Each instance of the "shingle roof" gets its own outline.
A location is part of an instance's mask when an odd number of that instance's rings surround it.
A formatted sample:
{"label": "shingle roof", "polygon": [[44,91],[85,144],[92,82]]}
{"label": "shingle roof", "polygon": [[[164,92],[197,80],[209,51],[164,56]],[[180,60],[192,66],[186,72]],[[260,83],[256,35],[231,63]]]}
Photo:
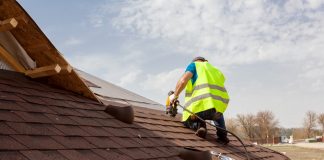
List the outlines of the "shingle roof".
{"label": "shingle roof", "polygon": [[[194,135],[193,131],[184,128],[179,119],[179,117],[171,118],[161,111],[140,107],[142,106],[134,106],[135,118],[133,124],[126,124],[116,119],[112,116],[104,112],[105,106],[97,102],[88,99],[71,92],[58,89],[29,79],[21,74],[9,71],[0,70],[0,160],[10,160],[14,159],[25,160],[39,159],[50,160],[102,160],[106,159],[117,160],[148,159],[180,159],[178,156],[178,149],[185,147],[192,147],[201,150],[207,150],[219,152],[235,159],[245,159],[244,151],[239,142],[232,137],[229,145],[225,146],[219,144],[214,141],[215,137],[213,137],[215,130],[211,129],[207,139],[202,139]],[[271,159],[275,160],[288,158],[274,151],[247,143],[247,148],[252,159]]]}

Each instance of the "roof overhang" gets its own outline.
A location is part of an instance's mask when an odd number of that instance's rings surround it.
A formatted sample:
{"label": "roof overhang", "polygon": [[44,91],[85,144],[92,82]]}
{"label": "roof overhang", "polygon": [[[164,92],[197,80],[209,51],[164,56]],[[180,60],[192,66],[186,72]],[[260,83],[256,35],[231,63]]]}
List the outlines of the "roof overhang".
{"label": "roof overhang", "polygon": [[7,56],[5,60],[9,61],[11,65],[16,71],[25,73],[28,77],[35,78],[40,81],[68,90],[72,91],[94,100],[99,101],[93,93],[64,58],[51,42],[41,30],[30,16],[16,0],[0,0],[0,19],[1,21],[0,32],[10,32],[32,60],[36,62],[37,68],[31,70],[25,68],[13,59],[7,51],[1,47],[1,55]]}

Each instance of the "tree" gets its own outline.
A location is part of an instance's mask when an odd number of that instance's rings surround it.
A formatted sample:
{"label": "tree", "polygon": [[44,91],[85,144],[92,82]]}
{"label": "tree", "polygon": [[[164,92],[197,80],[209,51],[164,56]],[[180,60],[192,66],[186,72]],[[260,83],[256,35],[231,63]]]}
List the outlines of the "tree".
{"label": "tree", "polygon": [[266,140],[268,144],[268,139],[272,137],[275,137],[278,131],[278,122],[275,118],[274,113],[271,111],[267,111],[267,110],[265,111],[261,111],[257,113],[256,118],[256,122],[258,130],[258,132],[257,132],[260,139]]}
{"label": "tree", "polygon": [[237,133],[239,128],[238,127],[237,122],[235,118],[227,118],[226,121],[226,128],[227,130],[232,132],[236,134]]}
{"label": "tree", "polygon": [[322,127],[323,135],[324,133],[324,113],[323,113],[319,115],[318,116],[318,124]]}
{"label": "tree", "polygon": [[244,114],[238,114],[237,116],[237,120],[238,122],[241,126],[246,136],[251,140],[253,140],[255,137],[255,126],[256,122],[255,117],[253,114],[242,115]]}
{"label": "tree", "polygon": [[316,126],[316,113],[312,111],[308,111],[307,113],[306,111],[306,117],[304,119],[304,127],[307,138],[310,138],[312,135],[313,131]]}

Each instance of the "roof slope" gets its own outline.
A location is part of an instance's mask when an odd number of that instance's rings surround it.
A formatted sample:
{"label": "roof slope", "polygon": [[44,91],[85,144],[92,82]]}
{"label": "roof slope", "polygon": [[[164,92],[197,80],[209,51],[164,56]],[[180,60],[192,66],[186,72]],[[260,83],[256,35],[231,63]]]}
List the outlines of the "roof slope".
{"label": "roof slope", "polygon": [[97,95],[100,100],[105,101],[117,101],[124,102],[127,104],[135,105],[139,105],[143,107],[160,110],[164,108],[162,105],[145,97],[139,95],[130,91],[115,85],[109,82],[103,80],[90,74],[80,70],[76,70],[76,71],[85,81],[89,88]]}
{"label": "roof slope", "polygon": [[[127,124],[117,120],[110,115],[104,112],[105,106],[94,101],[90,100],[71,92],[57,89],[31,80],[21,74],[9,71],[0,70],[0,160],[7,160],[17,159],[24,160],[40,159],[49,160],[102,160],[106,159],[117,160],[146,159],[179,159],[177,149],[185,147],[191,147],[202,150],[209,150],[219,152],[236,159],[245,159],[243,149],[237,140],[230,137],[231,141],[228,146],[222,146],[214,142],[214,138],[212,134],[215,130],[211,130],[207,140],[195,136],[191,130],[184,128],[179,119],[166,116],[164,112],[145,108],[138,106],[134,107],[135,113],[135,122],[132,124]],[[274,151],[260,147],[251,144],[247,144],[247,148],[250,153],[250,157],[254,159],[271,159],[276,160],[288,158]]]}

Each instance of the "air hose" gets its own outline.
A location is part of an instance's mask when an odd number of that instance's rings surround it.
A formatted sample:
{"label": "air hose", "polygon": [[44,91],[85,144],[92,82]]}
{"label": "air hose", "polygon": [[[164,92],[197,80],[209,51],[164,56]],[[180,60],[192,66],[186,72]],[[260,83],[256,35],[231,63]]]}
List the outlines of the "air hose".
{"label": "air hose", "polygon": [[177,105],[179,106],[184,110],[188,112],[196,117],[200,120],[216,128],[217,129],[219,129],[228,133],[235,137],[242,145],[244,147],[245,153],[247,160],[250,160],[250,158],[248,154],[248,152],[243,142],[237,135],[232,132],[228,131],[225,129],[217,126],[207,121],[206,121],[194,113],[184,107],[178,103]]}

